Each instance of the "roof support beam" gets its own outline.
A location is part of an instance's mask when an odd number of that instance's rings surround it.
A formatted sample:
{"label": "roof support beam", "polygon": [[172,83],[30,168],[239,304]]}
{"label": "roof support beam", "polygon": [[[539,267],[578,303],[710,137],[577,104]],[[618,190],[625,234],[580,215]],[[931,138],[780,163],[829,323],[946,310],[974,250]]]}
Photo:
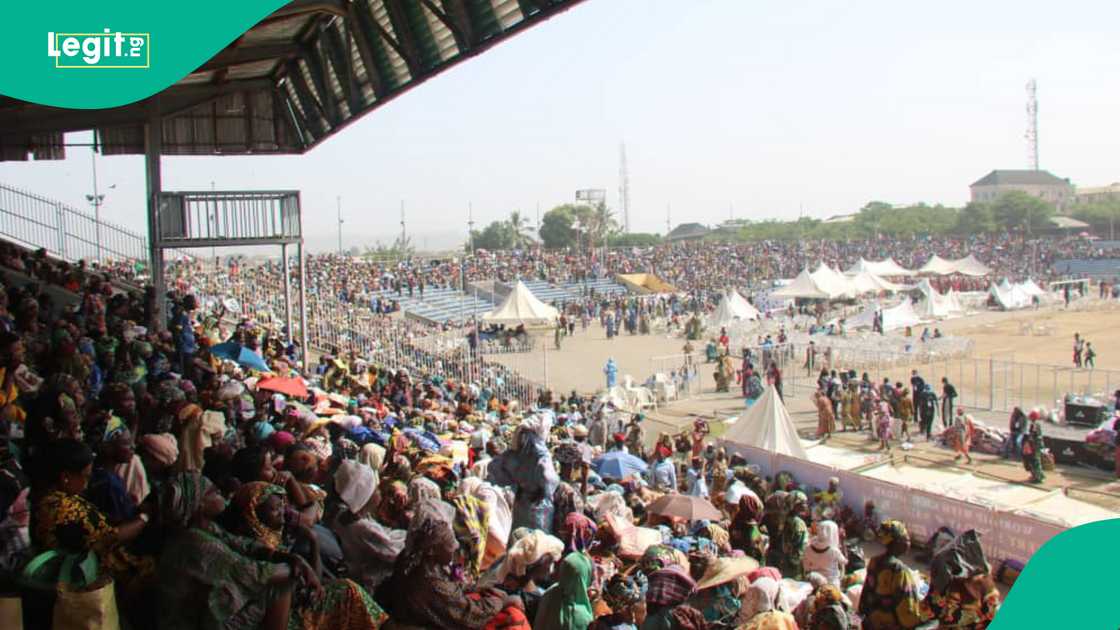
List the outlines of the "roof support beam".
{"label": "roof support beam", "polygon": [[320,47],[315,41],[305,47],[303,58],[307,66],[308,72],[314,85],[315,91],[318,95],[324,117],[333,127],[341,118],[341,113],[339,109],[336,96],[331,88],[330,83],[322,57]]}
{"label": "roof support beam", "polygon": [[[449,29],[460,51],[467,50],[472,45],[464,31],[462,22],[451,17],[450,12],[443,10],[436,6],[433,0],[421,0],[422,5],[426,8]],[[445,6],[450,3],[444,2]]]}
{"label": "roof support beam", "polygon": [[257,25],[262,25],[315,13],[326,13],[346,17],[348,0],[293,0],[260,21]]}
{"label": "roof support beam", "polygon": [[352,3],[349,9],[349,19],[345,22],[358,51],[375,97],[379,99],[386,94],[386,89],[384,79],[377,65],[369,38],[376,35],[372,25],[372,19],[365,10],[360,10]]}
{"label": "roof support beam", "polygon": [[338,79],[351,112],[357,111],[360,107],[360,93],[353,70],[353,59],[349,43],[350,35],[348,29],[346,41],[342,36],[337,28],[332,25],[326,28],[322,45],[329,61]]}
{"label": "roof support beam", "polygon": [[228,47],[217,54],[201,66],[196,72],[202,72],[222,69],[241,64],[277,59],[282,62],[288,58],[296,56],[300,53],[300,46],[293,44],[277,44],[275,45],[268,45],[244,47]]}
{"label": "roof support beam", "polygon": [[291,82],[302,109],[307,132],[313,136],[321,135],[327,126],[326,117],[319,102],[314,98],[304,78],[297,62],[293,61],[288,64],[287,80]]}
{"label": "roof support beam", "polygon": [[396,35],[395,41],[382,27],[382,34],[404,59],[414,80],[426,74],[425,69],[421,66],[419,50],[413,34],[408,24],[407,16],[399,0],[382,0],[388,13],[393,30]]}

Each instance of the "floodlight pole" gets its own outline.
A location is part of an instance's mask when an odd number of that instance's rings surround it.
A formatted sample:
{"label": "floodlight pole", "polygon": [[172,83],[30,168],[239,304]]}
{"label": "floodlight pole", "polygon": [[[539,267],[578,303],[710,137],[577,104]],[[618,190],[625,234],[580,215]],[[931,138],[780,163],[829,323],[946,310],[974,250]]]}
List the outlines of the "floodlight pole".
{"label": "floodlight pole", "polygon": [[92,173],[93,195],[86,198],[94,205],[95,219],[95,230],[96,258],[99,264],[102,261],[101,213],[100,209],[104,199],[104,195],[99,193],[98,186],[96,166],[96,147],[91,147],[91,161]]}

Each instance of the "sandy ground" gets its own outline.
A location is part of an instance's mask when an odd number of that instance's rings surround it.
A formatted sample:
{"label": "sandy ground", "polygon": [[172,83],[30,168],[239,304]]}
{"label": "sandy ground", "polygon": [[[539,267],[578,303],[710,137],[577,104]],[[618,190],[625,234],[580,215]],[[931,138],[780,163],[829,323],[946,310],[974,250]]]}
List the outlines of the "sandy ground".
{"label": "sandy ground", "polygon": [[[973,357],[966,360],[916,366],[928,381],[947,373],[962,393],[962,402],[981,419],[1002,426],[1006,419],[1005,411],[987,411],[994,394],[998,409],[1007,404],[1037,404],[1070,391],[1105,391],[1106,378],[1113,389],[1120,386],[1120,310],[1098,304],[1090,310],[1047,309],[1014,313],[988,312],[937,324],[945,334],[968,336],[974,340]],[[602,329],[594,324],[589,330],[564,339],[560,351],[554,350],[552,337],[539,339],[535,353],[491,357],[537,381],[545,383],[546,353],[541,349],[547,340],[547,384],[555,390],[589,392],[601,390],[606,383],[602,368],[610,356],[618,363],[620,383],[627,373],[640,382],[654,371],[652,357],[680,354],[683,339],[661,335],[637,336],[622,335],[608,342]],[[654,438],[659,431],[674,431],[698,414],[708,417],[728,417],[740,414],[742,401],[736,396],[714,393],[710,366],[700,366],[701,396],[667,405],[648,413],[648,432]],[[1046,487],[1071,489],[1080,498],[1120,511],[1120,484],[1108,473],[1080,467],[1061,466],[1047,476]],[[1024,481],[1029,477],[1021,464],[978,453],[970,470],[1012,481]],[[907,457],[913,464],[941,467],[954,465],[951,451],[920,441],[907,453],[895,447],[893,458]],[[804,438],[812,438],[817,422],[806,389],[797,389],[787,394],[789,409]],[[1097,370],[1072,370],[1072,333],[1081,332],[1098,351]],[[870,452],[878,446],[864,434],[838,433],[829,444]],[[1022,323],[1043,324],[1051,331],[1046,336],[1024,335],[1020,330]],[[910,365],[882,372],[903,381],[908,380]],[[990,358],[998,362],[1015,361],[1017,367],[990,369]]]}

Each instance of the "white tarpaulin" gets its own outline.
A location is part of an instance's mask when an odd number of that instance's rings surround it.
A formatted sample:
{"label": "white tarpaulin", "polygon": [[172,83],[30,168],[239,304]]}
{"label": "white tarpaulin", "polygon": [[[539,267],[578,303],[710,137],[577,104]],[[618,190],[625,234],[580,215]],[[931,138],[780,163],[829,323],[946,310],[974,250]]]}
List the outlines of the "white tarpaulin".
{"label": "white tarpaulin", "polygon": [[875,274],[864,271],[862,272],[849,272],[845,274],[852,289],[859,295],[870,293],[891,292],[896,292],[907,289],[906,286],[897,284],[890,282]]}
{"label": "white tarpaulin", "polygon": [[829,299],[835,297],[818,285],[807,269],[801,272],[795,279],[785,286],[770,293],[770,297],[778,299],[793,299],[797,298],[808,299]]}
{"label": "white tarpaulin", "polygon": [[937,275],[951,275],[956,274],[972,276],[982,276],[989,275],[992,270],[979,261],[971,254],[961,259],[949,261],[941,258],[935,254],[930,259],[920,270],[919,273]]}
{"label": "white tarpaulin", "polygon": [[882,277],[909,276],[915,275],[915,272],[904,268],[891,258],[888,258],[882,261],[871,261],[861,258],[847,270],[847,273],[867,272]]}
{"label": "white tarpaulin", "polygon": [[923,279],[916,287],[923,297],[914,310],[918,316],[928,319],[941,319],[963,314],[963,308],[953,290],[948,294],[940,294],[930,283],[928,279]]}
{"label": "white tarpaulin", "polygon": [[847,327],[851,329],[873,328],[875,312],[882,310],[883,331],[886,332],[911,326],[919,325],[923,321],[915,311],[909,298],[896,305],[885,309],[879,304],[873,304],[859,314],[846,320]]}
{"label": "white tarpaulin", "polygon": [[972,276],[985,276],[991,274],[991,269],[979,261],[971,254],[963,258],[952,262],[956,270],[956,273]]}
{"label": "white tarpaulin", "polygon": [[715,326],[726,326],[737,321],[744,321],[761,319],[759,311],[736,291],[733,289],[725,292],[717,308],[711,317],[710,322]]}
{"label": "white tarpaulin", "polygon": [[763,395],[723,434],[723,441],[735,444],[740,444],[802,459],[809,459],[798,435],[792,419],[773,386],[768,386]]}
{"label": "white tarpaulin", "polygon": [[1019,285],[1023,292],[1032,297],[1042,297],[1047,295],[1047,292],[1037,285],[1033,280],[1028,278],[1027,280]]}
{"label": "white tarpaulin", "polygon": [[518,280],[512,291],[503,303],[491,312],[484,314],[481,318],[484,322],[498,324],[551,324],[559,318],[559,313],[557,309],[542,302],[534,296],[528,287]]}
{"label": "white tarpaulin", "polygon": [[1032,303],[1032,297],[1026,294],[1019,285],[1011,285],[1006,279],[999,285],[993,284],[990,289],[990,293],[999,307],[1004,310],[1015,310],[1029,307]]}
{"label": "white tarpaulin", "polygon": [[829,294],[831,298],[854,297],[856,292],[846,276],[823,263],[811,274],[815,284]]}

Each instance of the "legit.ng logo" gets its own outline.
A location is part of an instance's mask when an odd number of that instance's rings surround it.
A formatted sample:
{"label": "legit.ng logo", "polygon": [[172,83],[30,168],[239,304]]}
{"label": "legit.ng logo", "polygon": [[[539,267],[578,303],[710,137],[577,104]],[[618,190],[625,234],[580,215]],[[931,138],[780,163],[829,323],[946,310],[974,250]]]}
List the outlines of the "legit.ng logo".
{"label": "legit.ng logo", "polygon": [[151,33],[136,33],[112,32],[106,27],[101,33],[76,33],[48,32],[48,57],[53,58],[55,67],[62,69],[92,68],[105,69],[144,69],[150,67],[151,57]]}

